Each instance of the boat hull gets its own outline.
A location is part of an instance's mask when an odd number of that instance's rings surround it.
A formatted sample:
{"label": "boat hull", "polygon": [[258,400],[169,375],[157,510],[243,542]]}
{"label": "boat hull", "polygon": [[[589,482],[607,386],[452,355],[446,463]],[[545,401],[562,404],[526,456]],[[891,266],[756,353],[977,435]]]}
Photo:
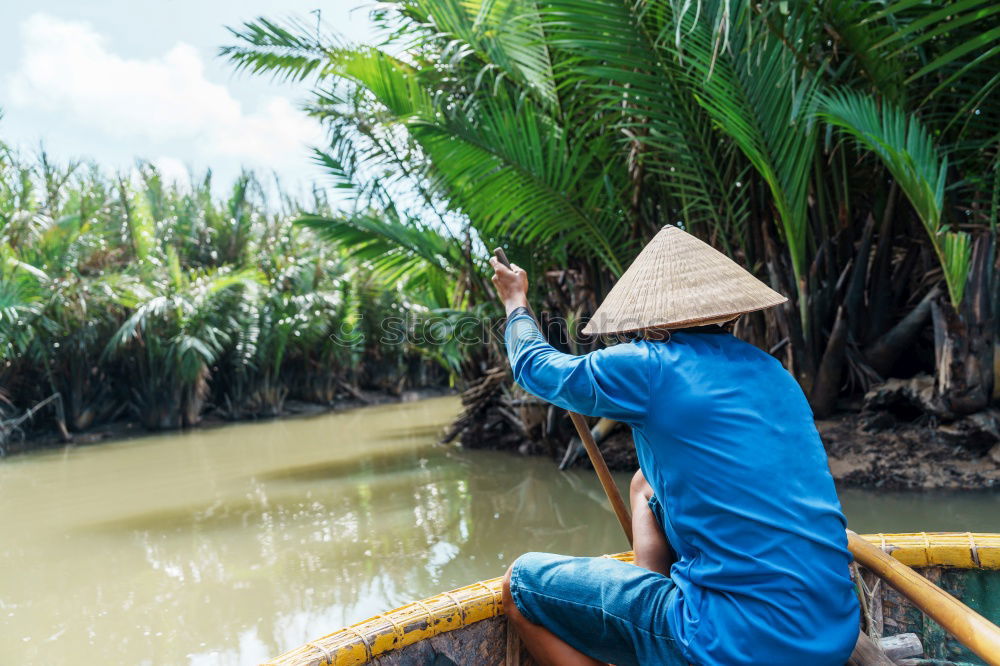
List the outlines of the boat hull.
{"label": "boat hull", "polygon": [[[386,666],[430,666],[438,655],[444,655],[456,664],[484,666],[531,666],[535,663],[511,630],[503,614],[500,577],[418,601],[338,631],[290,651],[266,663],[278,666],[311,666],[367,664]],[[914,569],[996,624],[1000,624],[1000,534],[945,533],[864,535],[865,539]],[[864,631],[875,638],[903,633],[917,633],[924,647],[924,658],[930,663],[984,664],[896,591],[880,582],[872,573],[856,565],[853,571],[861,593]],[[625,561],[632,561],[631,553],[610,556]]]}
{"label": "boat hull", "polygon": [[[516,663],[522,666],[534,666],[536,662],[530,656],[519,641],[512,641],[513,636],[508,636],[508,623],[504,617],[498,616],[458,629],[373,658],[369,663],[381,666],[431,666],[438,655],[443,655],[459,665],[503,666]],[[508,654],[508,646],[518,651],[519,655]]]}
{"label": "boat hull", "polygon": [[[903,633],[915,633],[924,647],[924,658],[964,664],[985,664],[978,658],[900,594],[884,584],[879,584],[869,572],[862,570],[862,575],[868,587],[867,593],[872,609],[873,628],[869,633],[876,636],[890,636]],[[957,569],[937,566],[933,567],[915,567],[917,571],[993,623],[1000,624],[1000,570]]]}

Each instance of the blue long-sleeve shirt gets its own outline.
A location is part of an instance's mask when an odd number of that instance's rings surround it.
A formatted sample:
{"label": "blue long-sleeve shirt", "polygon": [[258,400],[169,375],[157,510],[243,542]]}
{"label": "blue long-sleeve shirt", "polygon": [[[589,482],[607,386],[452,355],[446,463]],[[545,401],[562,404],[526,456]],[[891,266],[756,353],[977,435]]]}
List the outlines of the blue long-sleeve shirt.
{"label": "blue long-sleeve shirt", "polygon": [[775,358],[725,332],[674,332],[669,341],[636,341],[577,356],[560,353],[544,340],[531,316],[514,314],[508,322],[505,337],[515,381],[530,393],[566,409],[625,422],[631,426],[641,470],[666,512],[666,535],[679,557],[669,572],[678,589],[664,609],[670,628],[688,659],[703,666],[744,664],[842,666],[853,648],[859,628],[858,604],[849,574],[846,525],[812,413],[798,384]]}

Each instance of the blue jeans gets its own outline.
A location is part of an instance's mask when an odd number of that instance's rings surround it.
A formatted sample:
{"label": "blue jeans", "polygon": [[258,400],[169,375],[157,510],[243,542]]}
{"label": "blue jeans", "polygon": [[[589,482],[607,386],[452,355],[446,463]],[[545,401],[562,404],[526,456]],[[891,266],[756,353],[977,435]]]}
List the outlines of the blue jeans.
{"label": "blue jeans", "polygon": [[[685,666],[688,662],[681,653],[666,621],[667,600],[677,591],[671,578],[630,564],[606,558],[572,557],[542,553],[528,553],[515,560],[511,576],[511,595],[519,610],[530,622],[541,625],[581,652],[596,659],[620,666]],[[659,520],[663,517],[653,498],[650,503]]]}

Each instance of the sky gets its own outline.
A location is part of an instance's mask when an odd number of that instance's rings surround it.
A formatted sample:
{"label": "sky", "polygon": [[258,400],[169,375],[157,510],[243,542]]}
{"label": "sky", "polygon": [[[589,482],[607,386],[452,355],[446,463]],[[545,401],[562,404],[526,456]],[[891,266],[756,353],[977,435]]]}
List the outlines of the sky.
{"label": "sky", "polygon": [[200,173],[211,167],[217,192],[225,191],[242,167],[277,173],[288,189],[305,191],[314,182],[323,183],[322,172],[310,162],[309,146],[322,143],[322,128],[298,109],[309,91],[303,84],[283,84],[239,72],[216,54],[220,46],[234,42],[226,28],[260,16],[277,19],[295,16],[314,21],[318,8],[325,24],[353,42],[374,41],[364,0],[37,0],[28,2],[0,2],[0,140],[28,154],[42,147],[55,159],[87,158],[111,170],[129,170],[138,158],[154,162],[168,178],[187,181],[188,168]]}

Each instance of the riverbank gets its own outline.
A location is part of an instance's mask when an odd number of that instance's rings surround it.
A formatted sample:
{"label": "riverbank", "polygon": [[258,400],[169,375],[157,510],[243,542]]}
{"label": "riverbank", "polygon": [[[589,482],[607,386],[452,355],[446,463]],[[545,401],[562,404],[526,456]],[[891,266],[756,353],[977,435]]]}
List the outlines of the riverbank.
{"label": "riverbank", "polygon": [[[1000,488],[1000,446],[958,424],[945,425],[900,421],[882,412],[862,412],[841,412],[830,419],[817,420],[817,427],[825,445],[834,479],[843,487],[903,490],[978,490]],[[367,390],[328,404],[288,400],[283,414],[277,417],[232,421],[209,412],[194,429],[200,430],[220,428],[242,422],[279,420],[345,411],[362,407],[415,401],[455,393],[446,387],[428,387],[397,394]],[[66,446],[89,445],[151,434],[136,421],[118,421],[75,434],[71,443],[64,443],[55,432],[37,435],[9,448],[7,455]],[[633,472],[638,466],[630,432],[621,424],[600,444],[609,467],[618,472]],[[469,447],[514,452],[524,455],[552,457],[562,455],[561,446],[500,435],[490,444]],[[590,466],[584,456],[574,466]]]}
{"label": "riverbank", "polygon": [[[394,393],[370,390],[359,390],[349,397],[340,398],[329,403],[319,403],[297,400],[285,400],[283,412],[279,416],[236,419],[225,419],[212,410],[205,414],[196,426],[174,431],[205,430],[220,428],[240,423],[263,422],[341,412],[362,407],[408,402],[454,394],[452,388],[431,386]],[[65,442],[54,429],[32,432],[24,440],[9,442],[0,458],[34,451],[72,446],[85,446],[141,436],[172,432],[168,430],[151,431],[145,428],[137,420],[123,419],[90,428],[84,431],[72,433],[72,441]]]}
{"label": "riverbank", "polygon": [[984,442],[960,424],[936,425],[890,421],[881,423],[882,415],[874,416],[862,413],[848,413],[816,423],[829,455],[831,471],[838,482],[855,487],[902,489],[958,489],[967,490],[1000,488],[1000,444]]}
{"label": "riverbank", "polygon": [[[923,376],[907,380],[892,380],[874,388],[862,398],[842,401],[832,417],[815,421],[826,449],[832,474],[841,487],[905,490],[986,490],[1000,488],[1000,408],[992,407],[963,417],[929,414],[926,400],[921,400],[931,378]],[[468,448],[511,451],[561,460],[567,444],[577,435],[566,413],[522,392],[508,393],[509,377],[504,367],[495,367],[461,394],[464,411],[445,435],[445,441],[457,440]],[[599,445],[611,470],[632,473],[639,467],[628,427],[617,423]],[[576,458],[575,466],[590,466],[584,455]]]}

